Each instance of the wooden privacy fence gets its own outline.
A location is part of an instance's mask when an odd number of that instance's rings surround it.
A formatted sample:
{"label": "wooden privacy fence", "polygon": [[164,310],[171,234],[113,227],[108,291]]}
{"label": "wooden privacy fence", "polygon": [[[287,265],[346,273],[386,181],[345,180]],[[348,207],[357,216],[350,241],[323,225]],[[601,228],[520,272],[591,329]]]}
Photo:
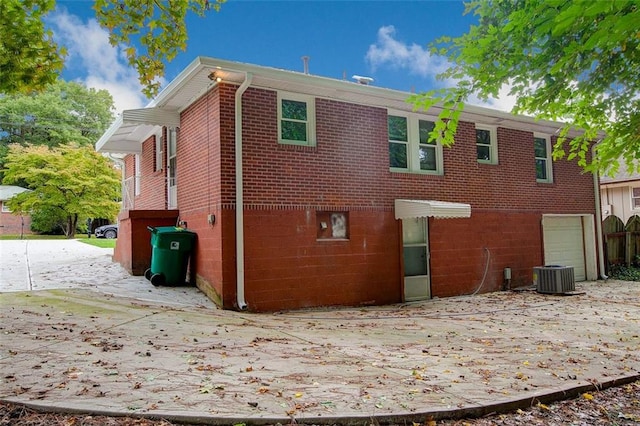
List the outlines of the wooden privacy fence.
{"label": "wooden privacy fence", "polygon": [[632,216],[628,221],[626,225],[617,217],[612,215],[606,218],[603,222],[603,230],[605,249],[606,264],[608,269],[613,265],[625,264],[628,266],[640,264],[640,216],[636,215]]}

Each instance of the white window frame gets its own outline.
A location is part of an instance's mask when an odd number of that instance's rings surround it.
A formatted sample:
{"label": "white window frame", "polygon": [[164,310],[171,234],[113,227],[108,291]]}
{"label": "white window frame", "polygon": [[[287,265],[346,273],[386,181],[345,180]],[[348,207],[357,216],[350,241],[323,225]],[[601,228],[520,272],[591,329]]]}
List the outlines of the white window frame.
{"label": "white window frame", "polygon": [[[278,140],[279,144],[309,146],[316,146],[316,125],[315,102],[315,97],[306,95],[279,91],[277,95],[278,133]],[[306,103],[307,110],[306,131],[306,141],[301,141],[284,139],[281,137],[282,133],[282,123],[283,119],[282,114],[282,100],[288,100]]]}
{"label": "white window frame", "polygon": [[640,195],[636,197],[635,195],[634,197],[634,189],[638,189],[640,192],[640,187],[636,186],[630,186],[629,189],[630,200],[631,206],[631,210],[636,211],[640,210],[640,205],[636,206],[634,200],[638,199],[640,203]]}
{"label": "white window frame", "polygon": [[552,164],[551,139],[550,135],[543,134],[539,133],[534,133],[534,143],[536,139],[544,139],[546,144],[546,158],[540,157],[535,156],[535,150],[534,153],[535,160],[546,160],[546,179],[541,179],[537,177],[537,168],[536,171],[536,181],[540,183],[553,183]]}
{"label": "white window frame", "polygon": [[12,211],[8,206],[5,199],[5,201],[2,201],[2,205],[1,210],[2,213],[11,213]]}
{"label": "white window frame", "polygon": [[141,175],[140,171],[141,165],[140,155],[138,154],[134,154],[134,171],[135,175],[134,188],[134,194],[135,196],[139,196],[141,192]]}
{"label": "white window frame", "polygon": [[162,128],[155,135],[155,163],[154,167],[156,172],[162,170],[163,162],[163,155],[162,132]]}
{"label": "white window frame", "polygon": [[[443,155],[443,147],[440,141],[436,141],[436,145],[429,145],[435,147],[436,165],[436,170],[424,170],[420,168],[420,146],[419,121],[425,121],[436,122],[437,117],[404,112],[395,110],[388,110],[388,116],[406,117],[407,127],[407,168],[402,168],[390,167],[390,171],[395,172],[440,175],[444,174]],[[403,143],[400,141],[393,141],[389,140],[390,143]]]}
{"label": "white window frame", "polygon": [[[498,165],[498,151],[497,132],[497,128],[494,126],[490,126],[482,124],[475,124],[476,132],[474,132],[476,146],[476,158],[478,163],[487,164]],[[489,131],[490,139],[489,151],[490,159],[486,160],[477,158],[477,148],[480,144],[477,143],[477,131],[480,130]],[[488,146],[484,144],[480,146]]]}
{"label": "white window frame", "polygon": [[[177,202],[177,188],[178,184],[177,175],[177,153],[178,131],[176,128],[167,128],[167,148],[166,152],[167,156],[167,205],[169,209],[174,209],[178,207]],[[174,167],[171,166],[173,159]]]}

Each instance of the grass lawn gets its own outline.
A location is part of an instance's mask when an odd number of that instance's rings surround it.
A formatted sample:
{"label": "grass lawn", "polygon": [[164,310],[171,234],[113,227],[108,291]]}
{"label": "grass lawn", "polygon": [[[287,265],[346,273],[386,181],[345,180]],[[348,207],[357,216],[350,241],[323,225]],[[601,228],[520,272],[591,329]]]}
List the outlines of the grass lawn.
{"label": "grass lawn", "polygon": [[76,238],[78,241],[95,246],[103,248],[114,248],[116,243],[116,239],[94,238],[90,238],[83,237],[85,238]]}
{"label": "grass lawn", "polygon": [[[63,235],[46,235],[28,234],[24,234],[22,239],[29,240],[54,240],[58,239],[62,240],[67,238]],[[17,240],[21,239],[20,237],[19,235],[0,235],[0,240]]]}

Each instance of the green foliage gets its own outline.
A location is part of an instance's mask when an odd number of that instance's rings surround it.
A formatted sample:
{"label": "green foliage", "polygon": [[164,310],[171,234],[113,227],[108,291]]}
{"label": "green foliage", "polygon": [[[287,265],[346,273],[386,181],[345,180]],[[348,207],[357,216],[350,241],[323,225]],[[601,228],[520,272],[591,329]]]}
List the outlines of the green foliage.
{"label": "green foliage", "polygon": [[616,265],[612,265],[610,269],[610,273],[609,278],[616,279],[626,281],[640,281],[640,268],[634,266]]}
{"label": "green foliage", "polygon": [[93,145],[113,121],[113,100],[108,91],[89,89],[78,83],[58,80],[41,92],[32,92],[28,94],[16,93],[0,97],[0,170],[2,167],[10,144],[17,143],[23,145],[44,145],[50,147],[55,147],[72,142],[81,146]]}
{"label": "green foliage", "polygon": [[[203,17],[210,10],[219,11],[221,6],[226,0],[177,0],[165,1],[143,0],[96,0],[94,6],[98,22],[109,31],[111,45],[124,45],[129,64],[136,68],[145,94],[150,97],[157,95],[160,85],[159,79],[164,76],[165,66],[163,61],[171,61],[180,50],[185,51],[187,42],[186,16],[191,12]],[[55,8],[56,0],[1,0],[0,6],[0,93],[6,94],[44,90],[46,86],[55,82],[64,66],[65,48],[57,45],[53,40],[51,30],[45,30],[43,18]],[[141,52],[134,47],[135,42],[141,46]]]}
{"label": "green foliage", "polygon": [[66,219],[64,216],[62,211],[53,206],[42,206],[41,208],[31,212],[31,231],[39,234],[52,235],[63,235],[64,233],[63,229]]}
{"label": "green foliage", "polygon": [[36,89],[41,89],[56,80],[63,67],[63,57],[66,51],[53,41],[51,31],[44,29],[43,16],[53,9],[55,5],[55,0],[1,0],[0,8],[0,93],[9,93],[26,92]]}
{"label": "green foliage", "polygon": [[54,147],[70,142],[83,146],[94,144],[113,121],[113,100],[108,91],[91,89],[77,83],[57,80],[42,92],[32,92],[28,94],[13,94],[0,97],[0,140],[4,146],[14,143],[25,145],[43,145]]}
{"label": "green foliage", "polygon": [[[599,1],[529,0],[474,0],[467,3],[467,12],[478,15],[479,24],[471,27],[469,32],[458,38],[443,37],[432,45],[432,53],[447,56],[453,65],[439,77],[457,81],[457,87],[412,96],[410,100],[416,108],[429,108],[439,102],[444,107],[432,136],[441,139],[445,145],[451,145],[463,103],[473,94],[484,100],[497,96],[503,86],[511,87],[510,94],[518,97],[513,113],[531,114],[538,118],[565,122],[554,150],[554,158],[577,159],[579,164],[589,169],[599,168],[615,173],[618,158],[622,157],[631,170],[635,167],[634,160],[640,157],[640,39],[638,23],[640,19],[640,2],[635,0]],[[589,151],[592,142],[601,139],[596,158],[590,159]],[[572,130],[583,132],[577,137],[567,138]]]}
{"label": "green foliage", "polygon": [[47,215],[56,220],[62,219],[61,227],[68,238],[72,238],[75,234],[79,218],[94,217],[114,218],[119,209],[120,182],[119,175],[108,159],[97,153],[90,147],[77,147],[66,145],[55,148],[48,148],[43,146],[25,147],[18,145],[12,145],[7,158],[3,183],[10,184],[17,182],[25,182],[32,191],[27,191],[12,197],[7,204],[14,214],[31,214],[37,217],[41,214]]}
{"label": "green foliage", "polygon": [[[187,39],[186,16],[190,11],[202,17],[211,9],[219,12],[221,5],[227,0],[176,0],[168,1],[138,0],[96,0],[94,7],[99,23],[110,32],[110,43],[115,46],[121,44],[126,46],[125,52],[130,65],[134,66],[138,71],[140,83],[144,86],[143,92],[150,97],[156,95],[160,86],[158,78],[163,76],[165,68],[164,61],[171,61],[179,51],[186,49]],[[137,41],[142,47],[141,53],[132,45]]]}

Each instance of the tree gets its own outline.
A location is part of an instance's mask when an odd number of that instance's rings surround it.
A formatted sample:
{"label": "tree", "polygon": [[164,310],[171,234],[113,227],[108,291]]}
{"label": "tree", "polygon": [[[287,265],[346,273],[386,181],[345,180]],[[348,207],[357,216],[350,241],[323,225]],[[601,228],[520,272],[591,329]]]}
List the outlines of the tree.
{"label": "tree", "polygon": [[42,18],[55,7],[55,0],[1,0],[0,5],[0,93],[9,93],[26,92],[36,88],[42,88],[56,80],[63,67],[63,58],[65,54],[65,50],[54,42],[50,30],[46,30]]}
{"label": "tree", "polygon": [[[452,65],[439,77],[456,81],[457,87],[412,96],[410,100],[418,108],[428,108],[439,102],[445,107],[431,136],[442,140],[444,144],[451,144],[464,102],[473,94],[484,100],[495,97],[503,86],[511,87],[510,94],[518,96],[513,113],[531,114],[538,118],[565,122],[554,149],[554,159],[566,155],[569,160],[577,158],[579,164],[591,170],[598,168],[615,172],[620,157],[633,169],[635,159],[640,159],[640,35],[638,24],[640,20],[640,2],[636,0],[593,1],[540,0],[473,0],[466,5],[466,13],[473,12],[478,16],[479,24],[471,27],[469,32],[458,38],[443,37],[432,45],[432,52],[447,56]],[[592,143],[601,139],[596,156],[590,163],[587,154]],[[580,137],[567,138],[571,129],[582,132]]]}
{"label": "tree", "polygon": [[90,147],[81,147],[66,145],[55,148],[50,148],[43,146],[24,147],[19,145],[11,145],[8,155],[3,183],[8,184],[19,182],[26,182],[30,190],[12,197],[7,204],[14,214],[45,213],[52,217],[61,219],[60,225],[68,238],[73,238],[79,219],[90,217],[114,218],[119,210],[120,181],[118,172],[107,158],[97,153]]}
{"label": "tree", "polygon": [[80,146],[93,145],[113,121],[113,100],[108,91],[89,89],[77,83],[57,80],[42,92],[34,92],[27,94],[18,93],[10,95],[0,96],[0,180],[2,176],[2,166],[10,144],[18,143],[24,146],[31,145],[44,145],[50,147],[56,147],[72,141]]}
{"label": "tree", "polygon": [[[129,64],[137,69],[144,93],[150,97],[156,95],[160,86],[158,78],[163,76],[165,68],[164,61],[171,61],[180,50],[185,50],[187,40],[186,17],[190,11],[202,17],[211,9],[218,11],[225,0],[176,0],[166,1],[144,0],[96,0],[94,7],[99,23],[110,32],[111,45],[124,45]],[[42,18],[54,8],[56,0],[1,0],[0,5],[0,87],[0,93],[25,92],[42,89],[58,77],[63,67],[65,50],[53,41],[51,31],[45,30]],[[134,42],[140,44],[140,50],[136,49]]]}
{"label": "tree", "polygon": [[[144,86],[143,92],[150,97],[158,93],[160,85],[156,78],[163,76],[165,68],[164,61],[171,61],[180,50],[185,50],[187,40],[186,17],[189,12],[193,12],[200,16],[204,16],[207,11],[212,10],[219,11],[221,6],[226,0],[174,0],[166,2],[162,2],[151,0],[96,0],[95,6],[98,22],[110,32],[110,43],[115,46],[121,44],[127,46],[126,53],[129,63],[137,69],[140,83]],[[134,40],[140,44],[142,52],[138,51],[133,45]]]}

